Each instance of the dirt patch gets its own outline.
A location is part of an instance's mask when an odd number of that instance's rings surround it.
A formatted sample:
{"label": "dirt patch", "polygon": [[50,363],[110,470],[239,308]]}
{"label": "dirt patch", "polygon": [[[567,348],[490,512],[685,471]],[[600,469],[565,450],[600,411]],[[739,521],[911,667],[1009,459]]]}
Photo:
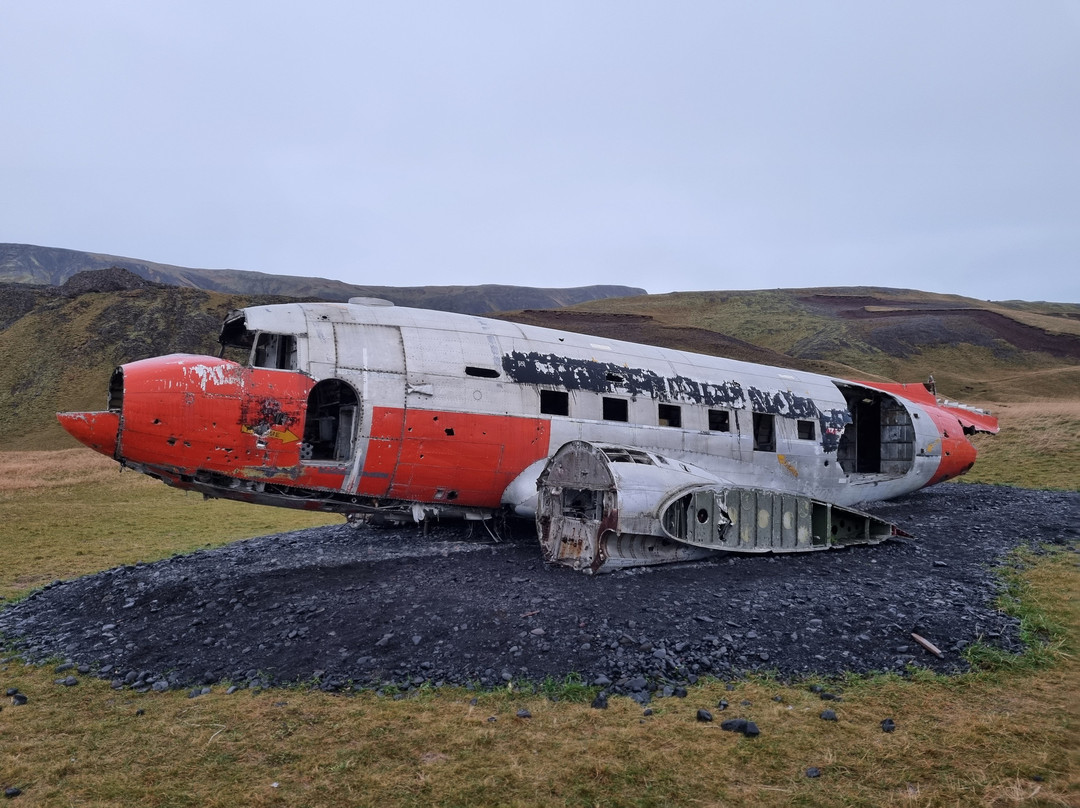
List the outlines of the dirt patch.
{"label": "dirt patch", "polygon": [[801,302],[818,312],[843,319],[865,321],[868,327],[863,329],[867,343],[891,355],[896,351],[904,357],[924,346],[964,343],[992,348],[1003,353],[997,358],[1010,359],[1019,351],[1041,352],[1059,358],[1080,360],[1080,338],[1067,334],[1050,333],[995,312],[960,305],[943,307],[940,303],[900,301],[882,297],[857,297],[814,295],[800,298]]}

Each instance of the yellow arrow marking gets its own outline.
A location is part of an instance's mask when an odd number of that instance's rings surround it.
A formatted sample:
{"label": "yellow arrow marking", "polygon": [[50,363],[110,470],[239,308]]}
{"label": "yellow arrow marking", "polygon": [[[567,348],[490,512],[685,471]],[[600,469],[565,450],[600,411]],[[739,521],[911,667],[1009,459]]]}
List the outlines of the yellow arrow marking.
{"label": "yellow arrow marking", "polygon": [[242,432],[254,434],[261,439],[272,438],[279,440],[283,443],[289,443],[301,439],[288,429],[279,430],[279,429],[270,428],[263,432],[257,432],[252,428],[246,425],[241,426]]}

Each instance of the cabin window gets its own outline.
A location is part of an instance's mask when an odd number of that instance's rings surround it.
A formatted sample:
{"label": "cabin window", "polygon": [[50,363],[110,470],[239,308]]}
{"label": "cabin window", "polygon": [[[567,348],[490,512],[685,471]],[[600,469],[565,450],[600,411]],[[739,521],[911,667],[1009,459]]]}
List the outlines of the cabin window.
{"label": "cabin window", "polygon": [[724,432],[730,432],[730,411],[722,410],[708,409],[708,428],[711,431]]}
{"label": "cabin window", "polygon": [[301,454],[302,460],[315,461],[348,462],[352,455],[356,424],[359,417],[359,404],[357,395],[350,385],[338,379],[326,379],[317,383],[309,393]]}
{"label": "cabin window", "polygon": [[608,397],[603,397],[602,402],[603,403],[602,416],[604,420],[626,422],[629,420],[628,413],[628,400],[624,399]]}
{"label": "cabin window", "polygon": [[662,403],[658,405],[658,422],[660,426],[681,427],[681,409],[678,405],[666,404]]}
{"label": "cabin window", "polygon": [[542,389],[540,391],[540,412],[544,414],[565,416],[569,415],[569,396],[567,392],[561,391]]}
{"label": "cabin window", "polygon": [[465,374],[475,377],[486,378],[498,378],[500,375],[499,371],[491,368],[487,368],[471,366],[465,366]]}
{"label": "cabin window", "polygon": [[252,354],[251,363],[253,367],[293,370],[297,369],[296,340],[295,336],[260,332],[257,336]]}
{"label": "cabin window", "polygon": [[776,452],[774,415],[762,413],[753,413],[754,451]]}
{"label": "cabin window", "polygon": [[808,420],[797,420],[797,434],[799,440],[815,440],[816,438],[815,422]]}

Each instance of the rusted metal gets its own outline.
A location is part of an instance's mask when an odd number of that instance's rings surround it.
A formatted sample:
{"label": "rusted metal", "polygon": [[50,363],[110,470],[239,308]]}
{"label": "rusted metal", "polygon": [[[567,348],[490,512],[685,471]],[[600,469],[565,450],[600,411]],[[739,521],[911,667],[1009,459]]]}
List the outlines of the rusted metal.
{"label": "rusted metal", "polygon": [[875,544],[902,533],[893,525],[863,512],[789,493],[737,487],[710,474],[705,470],[640,449],[570,441],[557,451],[538,478],[537,526],[545,559],[593,574],[626,567],[702,558],[720,551],[743,553],[786,553],[815,551],[860,544]]}

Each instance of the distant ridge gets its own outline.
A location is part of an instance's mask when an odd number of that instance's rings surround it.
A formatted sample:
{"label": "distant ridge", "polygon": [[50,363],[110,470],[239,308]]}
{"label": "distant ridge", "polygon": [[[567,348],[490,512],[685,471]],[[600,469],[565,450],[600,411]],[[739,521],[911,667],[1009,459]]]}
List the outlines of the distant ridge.
{"label": "distant ridge", "polygon": [[379,285],[354,285],[331,279],[281,275],[245,270],[188,268],[117,256],[33,245],[2,243],[0,247],[0,282],[59,287],[79,272],[120,268],[154,283],[234,294],[274,295],[342,302],[352,297],[381,297],[400,305],[476,314],[526,308],[558,308],[601,299],[644,295],[645,289],[615,285],[597,285],[569,288],[541,288],[506,285],[396,287]]}

